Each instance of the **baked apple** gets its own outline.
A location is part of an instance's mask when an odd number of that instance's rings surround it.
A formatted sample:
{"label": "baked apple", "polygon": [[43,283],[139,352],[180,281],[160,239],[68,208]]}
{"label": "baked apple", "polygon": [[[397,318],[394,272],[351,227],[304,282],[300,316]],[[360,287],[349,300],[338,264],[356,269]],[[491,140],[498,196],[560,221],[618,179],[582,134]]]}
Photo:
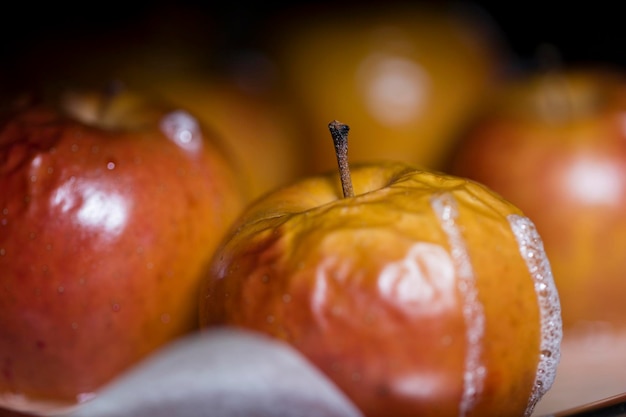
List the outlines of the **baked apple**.
{"label": "baked apple", "polygon": [[159,346],[198,328],[197,308],[200,273],[232,221],[242,209],[243,199],[233,166],[214,143],[212,135],[189,113],[172,109],[139,94],[120,92],[112,94],[82,92],[69,94],[59,101],[22,100],[0,118],[0,313],[0,404],[25,410],[41,409],[41,403],[73,403],[91,399],[100,386]]}
{"label": "baked apple", "polygon": [[319,120],[331,120],[337,116],[352,120],[359,130],[360,146],[352,150],[351,159],[355,163],[382,157],[437,168],[448,151],[457,133],[473,115],[487,93],[499,84],[508,55],[495,25],[481,9],[451,7],[449,3],[421,2],[381,2],[331,8],[291,9],[272,20],[263,37],[264,47],[275,62],[296,107],[300,110],[309,136],[307,147],[312,173],[318,173],[333,169],[335,164],[332,153],[327,152],[327,132]]}
{"label": "baked apple", "polygon": [[531,220],[516,207],[479,183],[440,173],[421,170],[400,161],[357,164],[347,171],[347,126],[334,121],[330,125],[338,152],[342,174],[311,176],[268,194],[248,207],[217,250],[202,285],[199,318],[203,329],[227,324],[260,331],[292,344],[339,386],[366,416],[527,416],[552,383],[560,357],[561,323],[559,299],[541,240]]}

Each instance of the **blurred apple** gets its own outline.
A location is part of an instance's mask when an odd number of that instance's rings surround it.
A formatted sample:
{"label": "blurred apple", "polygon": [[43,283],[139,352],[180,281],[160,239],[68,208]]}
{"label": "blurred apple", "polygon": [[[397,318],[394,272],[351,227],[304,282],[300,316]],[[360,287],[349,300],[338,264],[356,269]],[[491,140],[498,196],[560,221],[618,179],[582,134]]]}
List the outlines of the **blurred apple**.
{"label": "blurred apple", "polygon": [[52,91],[69,88],[96,88],[109,81],[117,82],[133,90],[148,91],[155,96],[191,113],[217,134],[226,153],[230,154],[250,200],[267,191],[301,176],[305,169],[303,149],[300,142],[302,127],[295,114],[293,107],[278,87],[276,71],[272,63],[261,51],[229,50],[228,56],[217,58],[214,44],[217,36],[212,30],[214,16],[195,11],[188,5],[155,7],[156,11],[128,27],[112,29],[102,36],[70,41],[63,39],[56,45],[30,53],[39,61],[46,55],[51,63],[43,72],[29,59],[25,59],[25,84],[37,83]]}
{"label": "blurred apple", "polygon": [[566,333],[595,326],[617,329],[626,329],[626,304],[622,301],[626,289],[626,257],[623,252],[626,244],[626,74],[615,68],[598,65],[562,68],[540,73],[528,74],[507,86],[459,143],[453,154],[449,172],[484,183],[521,208],[536,223],[552,265],[563,308],[563,319]]}
{"label": "blurred apple", "polygon": [[359,131],[360,145],[352,150],[351,159],[355,163],[382,157],[437,168],[456,134],[472,116],[484,97],[500,81],[507,54],[496,26],[486,13],[472,3],[399,2],[379,3],[370,4],[290,9],[271,21],[263,38],[265,48],[276,63],[288,90],[302,114],[310,136],[308,148],[312,172],[323,172],[334,168],[335,164],[332,154],[327,152],[327,135],[323,122],[337,118],[350,120]]}
{"label": "blurred apple", "polygon": [[0,327],[0,404],[27,410],[48,404],[86,401],[104,383],[164,343],[198,328],[197,305],[200,272],[243,204],[243,199],[232,165],[213,141],[214,137],[191,114],[167,107],[149,97],[122,91],[115,94],[70,92],[57,102],[23,100],[0,118]]}
{"label": "blurred apple", "polygon": [[[341,190],[337,173],[309,177],[274,191],[249,206],[217,250],[201,290],[200,307],[202,327],[225,324],[254,329],[291,343],[332,379],[367,416],[529,416],[535,404],[551,386],[559,359],[561,328],[559,302],[547,258],[533,224],[520,210],[482,185],[456,177],[418,169],[401,162],[385,162],[357,165],[346,171],[345,156],[341,158]],[[330,123],[334,132],[347,132],[345,125]],[[345,142],[336,146],[345,152]]]}
{"label": "blurred apple", "polygon": [[[236,163],[237,171],[245,183],[248,199],[252,200],[273,189],[297,179],[306,173],[305,157],[301,131],[302,127],[288,103],[278,91],[258,85],[254,77],[246,79],[235,74],[204,72],[197,70],[147,75],[138,73],[136,77],[126,74],[122,79],[133,80],[131,84],[149,88],[162,97],[197,115],[200,120],[211,126],[220,137],[224,138],[223,144]],[[264,60],[259,54],[258,59]]]}

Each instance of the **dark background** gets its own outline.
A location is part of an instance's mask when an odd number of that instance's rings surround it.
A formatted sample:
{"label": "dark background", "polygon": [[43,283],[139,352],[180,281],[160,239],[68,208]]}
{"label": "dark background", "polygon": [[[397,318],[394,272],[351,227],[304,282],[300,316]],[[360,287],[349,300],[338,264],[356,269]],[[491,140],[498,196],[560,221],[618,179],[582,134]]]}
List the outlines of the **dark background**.
{"label": "dark background", "polygon": [[[364,2],[349,1],[251,2],[229,1],[218,3],[213,2],[169,1],[130,1],[84,2],[43,2],[39,3],[19,2],[6,6],[0,18],[0,71],[9,77],[40,64],[39,71],[45,71],[48,64],[44,58],[41,63],[31,57],[42,50],[58,49],[61,57],[63,42],[81,40],[88,44],[90,39],[104,39],[112,32],[129,31],[140,22],[148,20],[157,15],[171,17],[172,30],[187,31],[189,42],[208,42],[215,54],[232,46],[245,47],[253,45],[262,27],[269,19],[289,10],[305,7],[314,7],[334,13],[340,8],[349,20],[350,10],[359,8]],[[612,5],[598,2],[570,2],[566,5],[547,2],[505,2],[475,0],[473,4],[489,16],[501,31],[505,42],[522,65],[532,65],[538,46],[548,43],[557,48],[563,63],[600,62],[626,66],[626,25],[618,1]],[[30,55],[29,61],[23,58]]]}

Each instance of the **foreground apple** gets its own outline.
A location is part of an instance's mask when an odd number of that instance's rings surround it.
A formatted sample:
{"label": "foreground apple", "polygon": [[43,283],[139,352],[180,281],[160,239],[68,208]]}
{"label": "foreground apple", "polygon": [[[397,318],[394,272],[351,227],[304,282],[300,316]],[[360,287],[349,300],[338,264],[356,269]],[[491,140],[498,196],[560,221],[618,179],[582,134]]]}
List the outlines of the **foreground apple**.
{"label": "foreground apple", "polygon": [[201,291],[200,312],[202,326],[235,325],[261,331],[291,343],[323,371],[348,395],[366,416],[526,416],[552,384],[560,354],[561,325],[559,300],[538,233],[521,211],[480,184],[394,162],[360,165],[346,170],[347,126],[333,121],[330,126],[336,140],[341,169],[341,185],[337,174],[310,177],[266,195],[248,208],[216,252]]}
{"label": "foreground apple", "polygon": [[382,157],[437,168],[449,150],[455,136],[471,118],[486,94],[500,82],[507,55],[496,27],[487,15],[469,7],[459,8],[433,2],[392,2],[328,8],[294,8],[272,20],[264,37],[264,47],[275,61],[295,105],[301,111],[310,135],[308,146],[311,170],[316,173],[332,169],[335,164],[332,153],[327,152],[327,133],[321,121],[339,117],[352,120],[354,125],[359,127],[360,146],[353,149],[351,158],[354,163]]}
{"label": "foreground apple", "polygon": [[24,100],[2,115],[0,126],[0,316],[0,402],[6,406],[35,407],[38,402],[74,402],[89,399],[100,386],[162,344],[197,328],[197,296],[200,272],[233,219],[242,207],[242,199],[233,168],[191,114],[162,107],[149,99],[128,93],[108,94],[81,93],[66,96],[61,105]]}
{"label": "foreground apple", "polygon": [[622,330],[626,329],[626,304],[622,301],[626,289],[626,257],[623,250],[626,245],[626,133],[624,126],[626,106],[626,75],[614,68],[586,66],[565,68],[547,73],[531,74],[510,84],[468,131],[453,154],[449,172],[482,182],[522,209],[535,223],[544,241],[561,298],[565,330],[583,330],[589,326]]}

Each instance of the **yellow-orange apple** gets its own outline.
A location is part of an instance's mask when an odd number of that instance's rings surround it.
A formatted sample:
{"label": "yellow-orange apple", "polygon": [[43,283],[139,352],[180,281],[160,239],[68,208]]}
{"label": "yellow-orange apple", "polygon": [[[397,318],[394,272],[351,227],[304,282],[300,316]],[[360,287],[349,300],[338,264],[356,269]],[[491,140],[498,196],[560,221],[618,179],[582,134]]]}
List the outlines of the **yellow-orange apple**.
{"label": "yellow-orange apple", "polygon": [[596,65],[561,68],[543,73],[528,74],[508,85],[467,132],[454,151],[449,168],[451,173],[472,178],[487,185],[521,208],[535,223],[543,238],[561,297],[565,329],[583,328],[594,323],[603,327],[626,328],[626,304],[622,301],[625,290],[626,258],[623,251],[626,246],[626,75],[616,68]]}
{"label": "yellow-orange apple", "polygon": [[454,8],[449,3],[417,2],[390,2],[324,9],[290,9],[272,21],[263,37],[264,47],[275,62],[282,78],[310,133],[308,149],[313,172],[322,172],[334,168],[334,158],[327,151],[327,133],[322,122],[336,118],[349,119],[359,129],[360,145],[352,150],[351,161],[359,162],[381,157],[437,168],[448,151],[452,140],[473,114],[485,96],[499,81],[508,55],[495,24],[483,13],[471,8]]}
{"label": "yellow-orange apple", "polygon": [[65,96],[60,101],[23,101],[2,115],[0,127],[0,333],[0,402],[9,408],[36,409],[39,402],[78,402],[91,398],[100,386],[159,346],[198,327],[197,309],[200,272],[233,219],[242,210],[243,200],[232,164],[221,152],[210,133],[191,114],[167,107],[140,95],[124,92],[112,95],[84,92]]}
{"label": "yellow-orange apple", "polygon": [[248,207],[217,250],[202,285],[200,307],[201,326],[235,325],[260,331],[291,343],[332,379],[367,416],[527,416],[553,381],[560,352],[561,327],[560,306],[549,263],[534,225],[518,208],[476,182],[435,172],[420,170],[400,161],[356,164],[349,171],[345,157],[347,126],[332,121],[331,126],[340,158],[341,174],[313,175],[270,193]]}

